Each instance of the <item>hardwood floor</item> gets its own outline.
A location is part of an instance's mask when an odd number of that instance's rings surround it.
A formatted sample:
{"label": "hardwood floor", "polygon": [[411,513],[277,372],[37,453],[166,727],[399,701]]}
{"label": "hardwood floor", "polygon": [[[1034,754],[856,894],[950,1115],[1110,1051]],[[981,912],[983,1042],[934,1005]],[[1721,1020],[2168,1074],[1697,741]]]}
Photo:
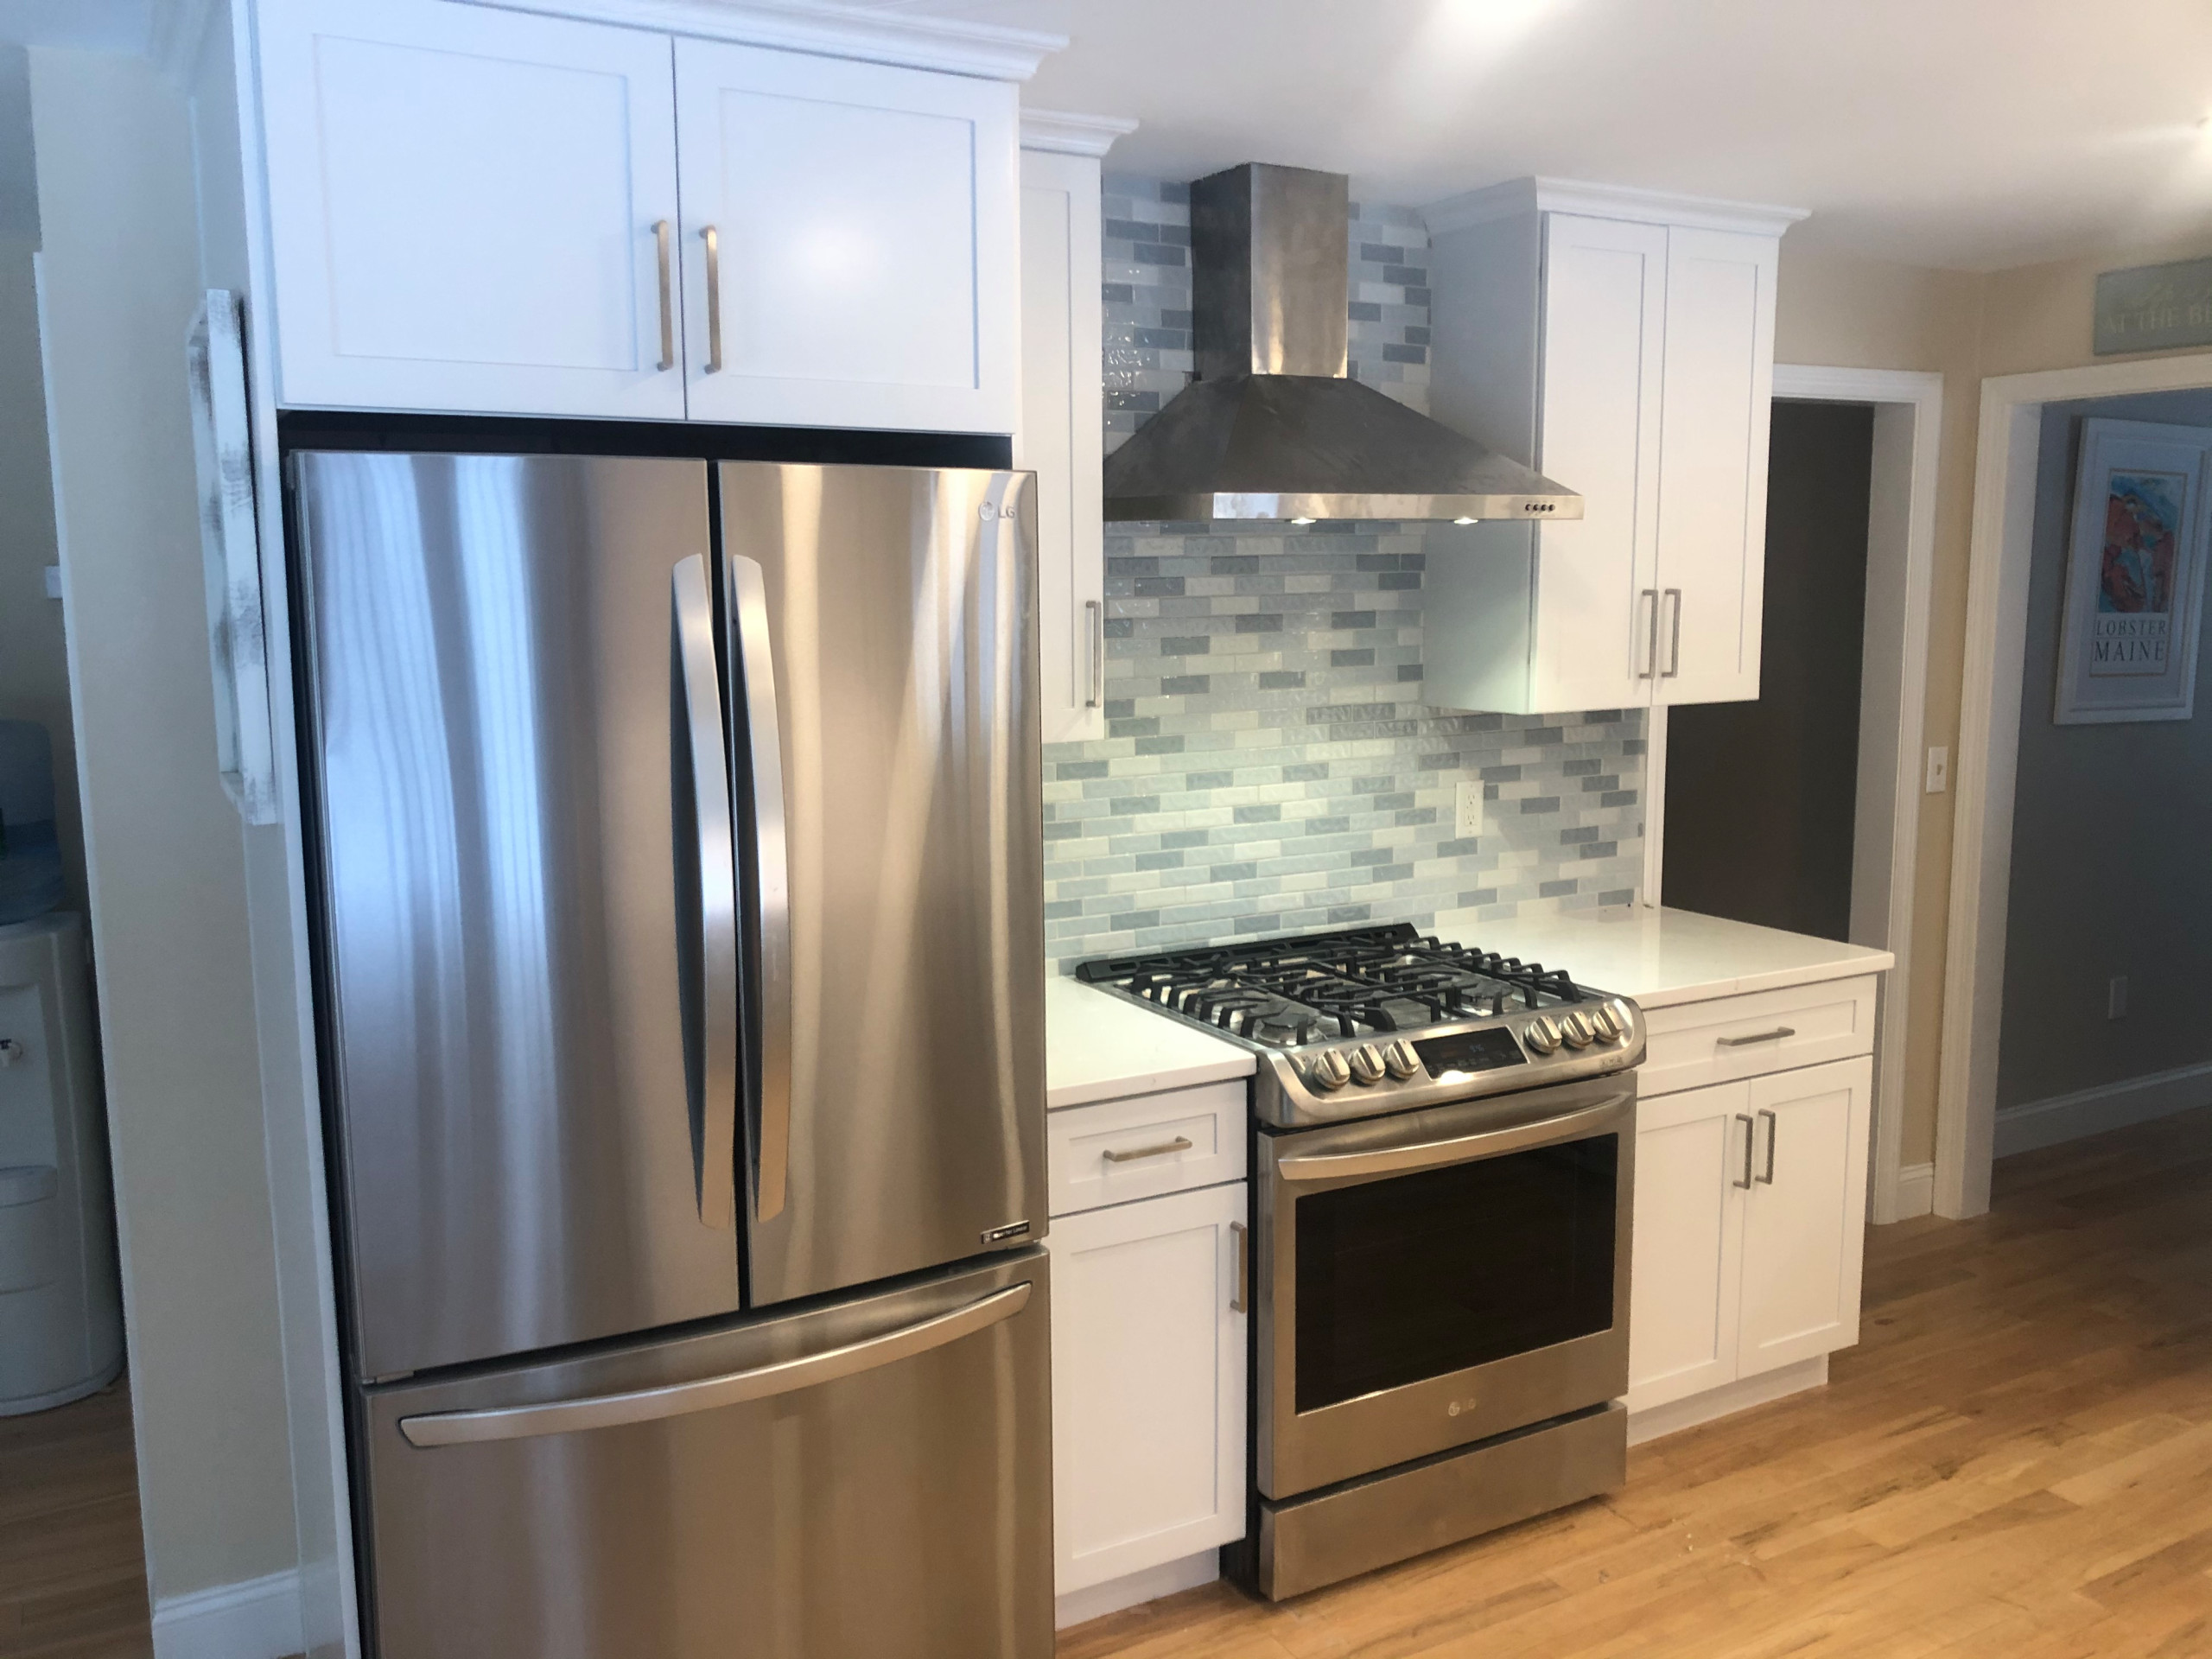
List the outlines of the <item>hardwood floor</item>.
{"label": "hardwood floor", "polygon": [[149,1659],[152,1650],[127,1386],[121,1381],[99,1394],[52,1411],[0,1420],[0,1656],[7,1659]]}
{"label": "hardwood floor", "polygon": [[1063,1633],[1061,1659],[1508,1659],[1511,1656],[1723,1659],[1971,1655],[2016,1659],[2178,1659],[2212,1655],[2212,1109],[2000,1162],[1992,1214],[1966,1224],[1927,1219],[1873,1231],[1861,1345],[1834,1358],[1831,1386],[1630,1451],[1628,1484],[1608,1497],[1281,1605],[1265,1606],[1218,1584]]}

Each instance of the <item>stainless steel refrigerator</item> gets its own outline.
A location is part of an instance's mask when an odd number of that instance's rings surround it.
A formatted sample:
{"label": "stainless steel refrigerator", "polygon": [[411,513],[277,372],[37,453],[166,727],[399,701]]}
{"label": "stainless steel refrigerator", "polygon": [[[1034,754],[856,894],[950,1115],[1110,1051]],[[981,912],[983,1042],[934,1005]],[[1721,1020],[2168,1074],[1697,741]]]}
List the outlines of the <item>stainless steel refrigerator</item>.
{"label": "stainless steel refrigerator", "polygon": [[311,452],[291,458],[315,888],[311,893],[365,1622],[379,1659],[1042,1659],[1052,1650],[1039,802],[1032,486],[1027,474],[658,460]]}

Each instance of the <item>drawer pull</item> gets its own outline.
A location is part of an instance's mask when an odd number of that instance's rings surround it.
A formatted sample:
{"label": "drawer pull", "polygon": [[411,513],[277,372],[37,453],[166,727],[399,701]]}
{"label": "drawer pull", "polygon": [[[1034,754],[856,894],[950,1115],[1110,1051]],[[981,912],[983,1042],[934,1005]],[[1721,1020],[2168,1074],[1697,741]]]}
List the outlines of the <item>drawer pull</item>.
{"label": "drawer pull", "polygon": [[1126,1151],[1107,1150],[1102,1154],[1105,1162],[1119,1164],[1179,1153],[1192,1149],[1193,1143],[1188,1137],[1178,1136],[1166,1142]]}
{"label": "drawer pull", "polygon": [[1747,1035],[1716,1039],[1719,1046],[1739,1047],[1790,1038],[1797,1034],[1795,1028],[1783,1026],[1766,1032]]}

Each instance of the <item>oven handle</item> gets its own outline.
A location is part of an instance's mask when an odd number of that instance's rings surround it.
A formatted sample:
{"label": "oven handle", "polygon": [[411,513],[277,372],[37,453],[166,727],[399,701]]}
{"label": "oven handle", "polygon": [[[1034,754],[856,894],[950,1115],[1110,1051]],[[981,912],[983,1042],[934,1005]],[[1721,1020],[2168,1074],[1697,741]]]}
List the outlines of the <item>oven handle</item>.
{"label": "oven handle", "polygon": [[1623,1093],[1591,1106],[1561,1115],[1440,1141],[1421,1141],[1370,1150],[1291,1155],[1276,1163],[1275,1173],[1285,1182],[1305,1183],[1412,1171],[1479,1160],[1541,1144],[1584,1137],[1624,1115],[1634,1096]]}

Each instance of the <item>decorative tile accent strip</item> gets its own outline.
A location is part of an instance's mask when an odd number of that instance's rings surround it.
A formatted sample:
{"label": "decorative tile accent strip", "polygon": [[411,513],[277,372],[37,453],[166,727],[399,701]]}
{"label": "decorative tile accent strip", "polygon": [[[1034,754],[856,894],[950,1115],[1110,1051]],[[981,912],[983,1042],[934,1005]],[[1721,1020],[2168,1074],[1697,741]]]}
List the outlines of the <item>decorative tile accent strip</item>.
{"label": "decorative tile accent strip", "polygon": [[[1113,525],[1107,538],[1107,738],[1046,747],[1047,950],[1062,968],[1091,956],[1376,921],[1432,922],[1439,912],[1471,907],[1485,921],[1522,911],[1630,901],[1642,872],[1643,718],[1638,710],[1522,717],[1431,709],[1420,701],[1424,527],[1387,524]],[[1116,176],[1105,184],[1106,428],[1110,449],[1186,385],[1192,367],[1187,188]],[[1414,408],[1427,409],[1428,308],[1426,234],[1413,210],[1356,205],[1351,232],[1351,371]],[[1456,785],[1471,777],[1484,786],[1485,833],[1463,841],[1452,834]]]}

